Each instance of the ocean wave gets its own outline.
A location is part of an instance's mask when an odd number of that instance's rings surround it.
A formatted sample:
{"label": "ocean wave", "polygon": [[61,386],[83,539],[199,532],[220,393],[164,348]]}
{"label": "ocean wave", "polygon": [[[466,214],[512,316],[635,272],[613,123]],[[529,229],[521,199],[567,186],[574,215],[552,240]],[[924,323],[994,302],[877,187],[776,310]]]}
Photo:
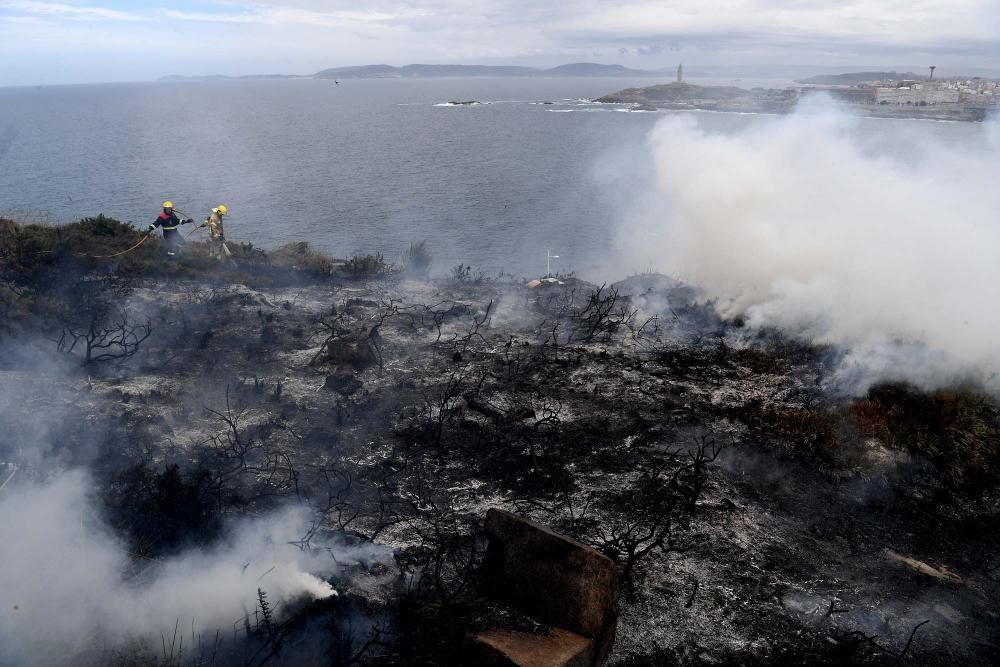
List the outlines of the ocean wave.
{"label": "ocean wave", "polygon": [[[566,101],[555,102],[551,101],[523,100],[487,100],[481,101],[477,100],[466,102],[456,102],[452,101],[433,104],[432,106],[439,107],[468,106],[490,105],[509,104],[540,105],[551,106],[555,105],[564,106]],[[409,104],[399,104],[396,106],[403,106]]]}
{"label": "ocean wave", "polygon": [[604,113],[613,111],[617,111],[614,109],[582,108],[576,108],[574,109],[548,109],[547,112],[560,113]]}
{"label": "ocean wave", "polygon": [[674,111],[682,113],[698,113],[721,114],[733,115],[752,116],[768,116],[785,115],[777,112],[752,111],[720,110],[716,109],[668,109],[663,111]]}

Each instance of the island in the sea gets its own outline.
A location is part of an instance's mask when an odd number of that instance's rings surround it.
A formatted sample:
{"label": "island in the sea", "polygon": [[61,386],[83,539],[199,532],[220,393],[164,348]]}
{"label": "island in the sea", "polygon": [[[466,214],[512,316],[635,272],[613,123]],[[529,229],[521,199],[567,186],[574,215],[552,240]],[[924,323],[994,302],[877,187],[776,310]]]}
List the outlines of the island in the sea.
{"label": "island in the sea", "polygon": [[717,111],[787,113],[795,107],[799,98],[799,91],[795,89],[772,89],[754,88],[749,90],[730,86],[703,86],[679,81],[671,83],[639,88],[630,88],[598,98],[596,102],[634,105],[635,110],[658,110],[662,109],[683,110],[697,109]]}

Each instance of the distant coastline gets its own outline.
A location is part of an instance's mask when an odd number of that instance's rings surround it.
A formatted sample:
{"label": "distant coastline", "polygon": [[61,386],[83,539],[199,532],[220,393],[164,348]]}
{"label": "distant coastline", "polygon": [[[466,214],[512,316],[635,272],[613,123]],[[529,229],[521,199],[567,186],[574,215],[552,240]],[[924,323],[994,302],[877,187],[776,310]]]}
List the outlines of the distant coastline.
{"label": "distant coastline", "polygon": [[551,68],[537,68],[513,66],[411,64],[399,67],[384,64],[328,68],[314,74],[302,75],[274,74],[234,76],[218,75],[202,75],[198,76],[168,75],[158,79],[165,82],[180,81],[208,81],[262,79],[291,79],[295,78],[337,80],[466,77],[660,77],[669,75],[665,70],[638,70],[622,66],[593,63],[571,63]]}
{"label": "distant coastline", "polygon": [[[953,77],[947,80],[926,80],[911,72],[871,71],[819,75],[795,80],[795,85],[782,88],[743,88],[732,86],[710,86],[691,84],[684,80],[679,69],[673,82],[638,88],[628,88],[597,98],[595,102],[626,105],[637,111],[696,110],[736,113],[790,113],[796,109],[801,98],[823,94],[831,96],[853,112],[869,117],[944,120],[970,122],[981,121],[1000,107],[1000,85],[979,77]],[[399,67],[384,64],[330,68],[308,75],[264,74],[237,76],[215,75],[190,76],[170,75],[159,79],[165,82],[289,79],[324,80],[328,81],[479,77],[508,78],[562,77],[575,78],[674,78],[675,74],[664,70],[637,70],[618,65],[590,63],[572,63],[547,69],[513,66],[411,64]],[[970,98],[969,86],[978,87]]]}
{"label": "distant coastline", "polygon": [[[974,96],[990,100],[989,104],[982,102],[968,102],[954,82],[913,82],[910,74],[867,72],[836,75],[833,80],[839,84],[821,84],[831,79],[826,75],[800,81],[811,85],[781,89],[754,88],[749,90],[730,86],[700,86],[677,80],[671,83],[639,88],[629,88],[595,99],[600,103],[627,105],[641,111],[678,110],[698,110],[741,113],[763,113],[782,114],[794,111],[802,98],[824,94],[831,96],[852,112],[868,117],[959,121],[966,122],[983,121],[989,113],[1000,107],[993,99],[992,89],[999,89],[993,82],[980,86],[985,92]],[[891,96],[901,99],[912,97],[931,101],[889,103],[878,99]],[[877,82],[870,77],[883,75],[888,77]],[[860,81],[855,84],[841,84],[846,81]]]}

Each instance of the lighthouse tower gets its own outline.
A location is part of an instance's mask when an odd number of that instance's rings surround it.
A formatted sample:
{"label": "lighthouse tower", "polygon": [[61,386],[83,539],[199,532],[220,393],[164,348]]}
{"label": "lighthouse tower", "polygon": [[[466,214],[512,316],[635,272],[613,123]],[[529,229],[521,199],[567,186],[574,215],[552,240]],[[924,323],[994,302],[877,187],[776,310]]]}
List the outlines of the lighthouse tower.
{"label": "lighthouse tower", "polygon": [[677,69],[676,82],[677,83],[682,83],[683,81],[683,65],[679,64]]}

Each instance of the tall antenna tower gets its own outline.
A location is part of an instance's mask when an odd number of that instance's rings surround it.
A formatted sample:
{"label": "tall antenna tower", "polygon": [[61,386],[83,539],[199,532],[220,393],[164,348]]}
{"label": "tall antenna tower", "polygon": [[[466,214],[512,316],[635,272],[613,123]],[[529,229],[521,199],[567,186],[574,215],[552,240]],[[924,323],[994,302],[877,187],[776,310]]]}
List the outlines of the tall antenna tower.
{"label": "tall antenna tower", "polygon": [[936,68],[935,64],[929,67],[930,71],[930,75],[929,80],[933,80],[934,72]]}

